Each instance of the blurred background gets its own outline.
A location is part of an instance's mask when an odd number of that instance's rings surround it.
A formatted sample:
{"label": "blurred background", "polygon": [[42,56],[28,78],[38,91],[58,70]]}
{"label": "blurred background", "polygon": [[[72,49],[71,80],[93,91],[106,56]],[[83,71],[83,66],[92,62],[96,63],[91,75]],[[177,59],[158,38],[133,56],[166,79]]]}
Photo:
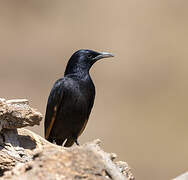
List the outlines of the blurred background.
{"label": "blurred background", "polygon": [[[92,78],[95,83],[97,92],[95,104],[86,129],[80,139],[81,144],[98,138],[102,140],[102,145],[105,151],[118,153],[119,160],[125,160],[131,167],[136,178],[140,180],[150,179],[155,180],[171,179],[187,170],[188,166],[188,129],[188,92],[188,0],[118,0],[114,1],[104,0],[87,1],[83,0],[52,0],[0,0],[0,96],[7,99],[18,98],[26,98],[30,100],[32,106],[44,114],[49,93],[54,82],[63,75],[67,61],[74,51],[84,48],[115,53],[116,58],[105,59],[95,64],[91,71]],[[34,131],[43,136],[43,121],[40,126],[31,128]]]}

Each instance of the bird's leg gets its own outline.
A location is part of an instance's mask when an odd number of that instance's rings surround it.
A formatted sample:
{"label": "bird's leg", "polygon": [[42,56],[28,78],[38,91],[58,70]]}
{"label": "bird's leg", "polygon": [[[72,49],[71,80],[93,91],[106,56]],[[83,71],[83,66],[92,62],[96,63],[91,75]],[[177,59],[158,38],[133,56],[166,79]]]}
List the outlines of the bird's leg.
{"label": "bird's leg", "polygon": [[80,146],[78,142],[78,136],[75,134],[72,135],[74,141],[76,144],[76,145]]}
{"label": "bird's leg", "polygon": [[56,144],[62,146],[65,140],[65,138],[63,139],[57,139],[55,140]]}
{"label": "bird's leg", "polygon": [[79,144],[77,139],[75,139],[75,141],[76,145],[80,146],[80,144]]}
{"label": "bird's leg", "polygon": [[2,138],[4,144],[5,142],[5,137],[3,133],[0,133],[0,134]]}
{"label": "bird's leg", "polygon": [[0,132],[0,136],[2,137],[2,142],[0,142],[0,145],[3,146],[5,145],[5,136],[3,130]]}

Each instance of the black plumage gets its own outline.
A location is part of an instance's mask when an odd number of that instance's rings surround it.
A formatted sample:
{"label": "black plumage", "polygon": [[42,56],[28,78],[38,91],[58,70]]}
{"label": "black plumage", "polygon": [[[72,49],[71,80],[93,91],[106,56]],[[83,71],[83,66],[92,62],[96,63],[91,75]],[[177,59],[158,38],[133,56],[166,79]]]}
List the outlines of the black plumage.
{"label": "black plumage", "polygon": [[64,75],[64,77],[56,81],[51,91],[49,96],[46,110],[45,121],[45,138],[51,142],[55,141],[57,145],[62,145],[63,143],[65,147],[73,146],[74,142],[78,144],[77,140],[83,131],[87,123],[94,102],[95,96],[95,87],[90,76],[89,71],[92,66],[96,61],[100,59],[109,57],[113,57],[113,55],[109,53],[100,53],[95,51],[89,50],[79,50],[73,54],[68,62]]}

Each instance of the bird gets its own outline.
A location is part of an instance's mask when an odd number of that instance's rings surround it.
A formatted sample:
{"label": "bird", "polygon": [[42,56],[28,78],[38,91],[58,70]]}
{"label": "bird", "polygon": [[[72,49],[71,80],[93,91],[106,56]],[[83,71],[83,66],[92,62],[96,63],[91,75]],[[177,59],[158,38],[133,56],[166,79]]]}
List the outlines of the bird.
{"label": "bird", "polygon": [[105,58],[114,57],[114,55],[110,53],[104,52],[99,52],[91,50],[86,49],[82,49],[75,52],[70,58],[65,69],[64,76],[56,81],[53,86],[49,95],[46,110],[44,127],[45,131],[45,139],[52,143],[55,141],[56,144],[61,146],[68,147],[72,146],[75,142],[79,146],[78,137],[81,135],[85,128],[87,123],[94,103],[95,95],[95,86],[91,78],[89,71],[93,64],[99,60]]}

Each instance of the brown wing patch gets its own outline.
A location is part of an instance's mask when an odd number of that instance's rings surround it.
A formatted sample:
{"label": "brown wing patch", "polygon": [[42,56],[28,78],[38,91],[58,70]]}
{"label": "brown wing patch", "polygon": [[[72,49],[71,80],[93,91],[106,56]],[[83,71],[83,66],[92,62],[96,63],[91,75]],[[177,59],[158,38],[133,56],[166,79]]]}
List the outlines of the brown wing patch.
{"label": "brown wing patch", "polygon": [[87,124],[88,120],[89,119],[85,120],[84,124],[81,130],[78,135],[78,137],[81,135],[85,128]]}
{"label": "brown wing patch", "polygon": [[49,136],[52,128],[55,121],[57,109],[57,106],[54,107],[54,112],[52,117],[51,120],[50,124],[46,131],[45,138],[46,139],[48,139]]}

